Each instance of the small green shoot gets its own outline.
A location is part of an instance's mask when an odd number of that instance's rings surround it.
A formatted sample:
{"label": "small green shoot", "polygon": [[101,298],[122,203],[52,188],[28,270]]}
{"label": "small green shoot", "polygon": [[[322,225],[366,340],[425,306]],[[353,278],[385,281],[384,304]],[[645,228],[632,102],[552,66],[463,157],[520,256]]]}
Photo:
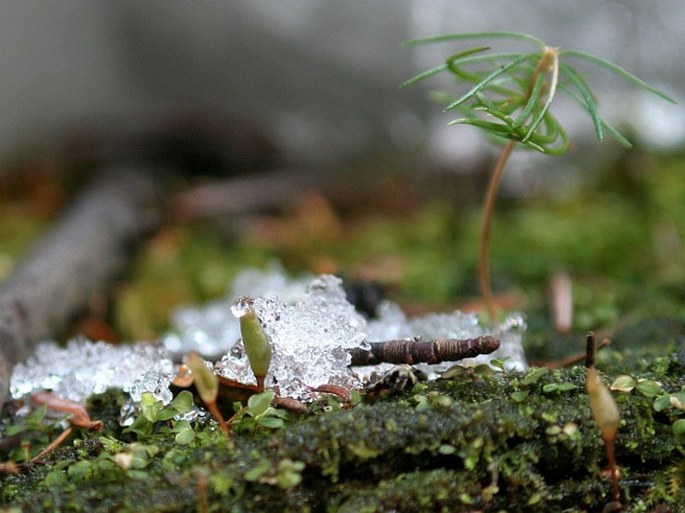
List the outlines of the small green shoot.
{"label": "small green shoot", "polygon": [[42,448],[48,445],[55,432],[59,431],[57,425],[61,419],[50,422],[46,421],[47,405],[41,405],[24,418],[20,419],[17,423],[8,426],[5,432],[5,436],[21,435],[22,441],[10,454],[10,460],[16,462],[25,462],[29,461],[42,450]]}
{"label": "small green shoot", "polygon": [[509,157],[517,145],[549,155],[563,155],[570,148],[570,140],[564,128],[552,113],[551,108],[558,92],[565,94],[586,111],[592,122],[596,137],[602,142],[605,131],[621,144],[628,147],[630,143],[618,130],[600,116],[596,98],[583,77],[569,62],[575,60],[592,64],[616,75],[633,85],[673,103],[673,99],[622,68],[602,58],[585,52],[555,48],[530,35],[512,32],[478,32],[448,35],[408,41],[413,45],[466,41],[502,39],[531,46],[531,52],[488,52],[489,46],[473,46],[449,56],[444,63],[416,75],[402,84],[411,85],[443,72],[451,73],[457,82],[466,86],[466,91],[446,103],[445,112],[459,111],[460,115],[451,121],[450,125],[470,125],[480,129],[504,144],[492,172],[485,200],[479,247],[479,282],[489,315],[494,321],[496,314],[489,277],[489,237],[497,190]]}
{"label": "small green shoot", "polygon": [[231,425],[238,430],[243,430],[255,432],[262,427],[269,430],[283,428],[288,415],[286,411],[274,408],[272,404],[275,398],[275,393],[271,390],[251,396],[246,407],[240,407],[240,403],[236,403],[235,406],[237,413],[230,421]]}
{"label": "small green shoot", "polygon": [[685,440],[685,418],[681,418],[685,415],[685,387],[677,392],[669,393],[665,391],[661,383],[650,379],[637,379],[627,375],[617,376],[610,386],[611,390],[629,393],[635,391],[643,396],[654,399],[653,408],[656,412],[664,413],[673,421],[672,428],[674,434],[678,440]]}
{"label": "small green shoot", "polygon": [[264,381],[269,369],[272,355],[271,347],[257,316],[251,298],[244,296],[235,301],[231,308],[234,315],[239,318],[242,338],[246,353],[250,362],[250,366],[256,378],[260,391],[264,391]]}
{"label": "small green shoot", "polygon": [[148,392],[142,393],[140,403],[141,413],[125,431],[137,434],[139,440],[143,440],[149,437],[158,429],[169,429],[168,423],[174,424],[171,420],[177,416],[188,412],[192,409],[193,401],[192,394],[187,391],[182,391],[166,406],[152,394]]}
{"label": "small green shoot", "polygon": [[226,435],[230,436],[230,430],[223,417],[218,407],[216,400],[218,395],[219,387],[218,379],[212,370],[208,368],[203,359],[194,353],[190,353],[187,359],[187,363],[193,375],[193,382],[200,397],[210,412]]}

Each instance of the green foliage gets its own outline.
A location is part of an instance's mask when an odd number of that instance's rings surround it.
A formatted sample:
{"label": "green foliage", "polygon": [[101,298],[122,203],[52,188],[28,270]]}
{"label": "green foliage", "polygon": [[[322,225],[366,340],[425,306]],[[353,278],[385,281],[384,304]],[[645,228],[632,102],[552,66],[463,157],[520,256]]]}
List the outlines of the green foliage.
{"label": "green foliage", "polygon": [[639,394],[649,399],[653,400],[653,407],[654,411],[665,415],[673,422],[672,429],[674,436],[681,442],[685,442],[685,387],[677,391],[668,392],[662,383],[653,379],[645,378],[637,378],[627,375],[621,375],[616,378],[610,386],[611,390],[628,394],[634,392]]}
{"label": "green foliage", "polygon": [[180,421],[175,422],[171,420],[177,416],[189,412],[193,404],[192,394],[188,391],[182,391],[166,406],[149,392],[142,393],[140,405],[140,414],[124,432],[135,433],[140,441],[149,437],[157,430],[165,430],[176,433],[176,439],[178,443],[188,443],[193,437],[187,431],[192,430],[189,423]]}
{"label": "green foliage", "polygon": [[491,48],[484,46],[473,47],[453,54],[443,64],[421,73],[406,81],[403,85],[410,85],[442,72],[450,72],[458,82],[472,85],[465,93],[447,102],[446,111],[460,110],[464,115],[449,123],[472,125],[497,138],[515,141],[526,147],[546,154],[561,155],[571,146],[567,134],[550,110],[557,92],[563,92],[589,114],[597,137],[601,142],[605,130],[625,147],[631,144],[613,126],[599,116],[597,101],[581,73],[567,62],[574,59],[593,64],[620,77],[633,85],[674,103],[670,97],[618,66],[598,56],[575,50],[562,50],[548,46],[538,39],[525,34],[506,32],[483,32],[449,35],[410,41],[412,45],[444,42],[503,39],[532,46],[535,50],[529,53],[504,52],[484,53]]}
{"label": "green foliage", "polygon": [[9,458],[15,462],[21,462],[28,461],[46,447],[54,436],[62,430],[60,424],[68,415],[63,416],[59,418],[46,418],[47,409],[47,405],[41,405],[35,409],[28,415],[24,417],[14,417],[14,422],[7,427],[4,433],[5,436],[21,436],[21,443],[17,445],[10,451]]}
{"label": "green foliage", "polygon": [[279,461],[275,468],[269,460],[261,460],[253,467],[245,473],[244,478],[248,481],[261,483],[275,485],[283,489],[293,488],[301,483],[302,479],[301,473],[305,467],[304,463],[300,461],[294,461],[288,458]]}
{"label": "green foliage", "polygon": [[[234,437],[229,441],[214,425],[194,426],[195,439],[184,446],[174,442],[174,428],[179,425],[150,400],[142,417],[153,424],[152,432],[140,442],[128,444],[110,437],[99,436],[74,442],[73,446],[60,449],[53,461],[25,476],[6,476],[1,486],[4,504],[19,505],[25,511],[125,511],[176,512],[196,510],[200,493],[205,493],[209,511],[355,511],[600,511],[608,499],[608,485],[600,476],[605,450],[592,420],[583,387],[585,368],[555,370],[534,368],[525,373],[451,373],[452,378],[422,383],[401,397],[308,415],[277,429],[259,422],[273,416],[272,393],[259,394],[234,421]],[[616,441],[623,491],[634,511],[650,511],[660,504],[675,506],[685,499],[682,481],[684,442],[672,427],[680,406],[685,352],[646,361],[629,374],[635,382],[649,380],[660,383],[663,394],[651,397],[634,388],[629,392],[613,391],[623,419]],[[549,384],[574,388],[572,392],[543,392]],[[658,411],[654,402],[668,394],[668,404]]]}
{"label": "green foliage", "polygon": [[270,390],[259,394],[255,394],[248,399],[248,403],[246,407],[242,408],[238,402],[234,406],[237,412],[232,422],[233,430],[238,432],[245,431],[253,433],[257,432],[260,428],[268,431],[283,428],[288,417],[288,413],[284,410],[273,408],[272,403],[276,394]]}

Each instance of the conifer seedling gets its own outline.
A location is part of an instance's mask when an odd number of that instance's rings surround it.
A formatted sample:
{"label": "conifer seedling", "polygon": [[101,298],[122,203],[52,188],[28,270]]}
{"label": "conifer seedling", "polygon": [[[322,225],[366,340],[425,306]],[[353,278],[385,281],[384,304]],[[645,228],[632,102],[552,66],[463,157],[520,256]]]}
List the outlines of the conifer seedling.
{"label": "conifer seedling", "polygon": [[512,32],[479,32],[448,35],[409,41],[411,45],[499,39],[528,44],[534,48],[531,52],[490,52],[489,46],[474,46],[451,55],[444,63],[418,74],[402,84],[411,85],[440,73],[447,72],[453,75],[457,84],[467,86],[466,92],[450,100],[444,111],[461,113],[448,124],[475,126],[504,143],[492,170],[485,198],[479,245],[479,279],[481,291],[490,317],[494,321],[496,314],[491,289],[489,271],[489,237],[497,190],[509,157],[516,147],[523,147],[551,155],[562,155],[568,151],[570,143],[567,133],[550,110],[558,92],[562,92],[573,100],[590,116],[597,139],[602,141],[606,131],[623,146],[630,147],[630,142],[615,128],[599,115],[597,101],[583,76],[570,62],[575,60],[591,63],[620,77],[633,85],[675,104],[670,97],[624,69],[600,57],[581,51],[555,48],[530,35]]}

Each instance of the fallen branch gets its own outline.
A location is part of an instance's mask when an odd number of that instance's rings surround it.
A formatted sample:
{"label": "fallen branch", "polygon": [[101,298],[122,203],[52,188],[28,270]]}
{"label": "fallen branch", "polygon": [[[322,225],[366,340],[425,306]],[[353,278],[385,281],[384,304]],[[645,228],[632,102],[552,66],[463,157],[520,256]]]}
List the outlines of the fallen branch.
{"label": "fallen branch", "polygon": [[70,322],[87,308],[92,299],[112,281],[125,271],[137,242],[157,228],[162,218],[163,208],[161,178],[148,168],[121,167],[102,171],[71,207],[56,223],[48,234],[39,239],[27,256],[0,287],[0,406],[7,399],[10,372],[14,365],[29,356],[39,340],[61,336],[68,328]]}
{"label": "fallen branch", "polygon": [[370,343],[370,350],[355,348],[348,350],[352,356],[351,366],[358,366],[375,365],[381,363],[408,364],[425,363],[434,364],[446,361],[455,361],[493,352],[499,348],[500,341],[491,336],[483,336],[471,339],[439,339],[430,341],[400,340]]}

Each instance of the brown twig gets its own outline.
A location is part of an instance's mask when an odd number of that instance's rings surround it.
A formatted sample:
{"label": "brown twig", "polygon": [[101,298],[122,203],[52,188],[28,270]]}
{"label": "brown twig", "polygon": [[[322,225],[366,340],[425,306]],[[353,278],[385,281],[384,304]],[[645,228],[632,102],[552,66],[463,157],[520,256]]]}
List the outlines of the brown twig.
{"label": "brown twig", "polygon": [[73,426],[89,430],[98,430],[102,428],[102,421],[92,421],[88,413],[83,405],[63,398],[56,395],[51,392],[45,391],[39,391],[31,395],[31,402],[35,404],[45,405],[51,410],[57,411],[70,414],[68,421]]}
{"label": "brown twig", "polygon": [[[557,360],[541,361],[531,362],[531,366],[545,367],[553,369],[567,367],[587,360],[587,348],[586,351],[582,351],[577,353]],[[596,351],[604,348],[610,345],[611,341],[609,338],[604,338],[595,348]]]}
{"label": "brown twig", "polygon": [[352,356],[351,366],[358,366],[375,365],[381,363],[410,364],[421,363],[435,364],[445,361],[455,361],[476,356],[482,354],[488,354],[498,349],[500,344],[498,340],[490,336],[482,336],[471,339],[439,339],[430,341],[400,340],[370,343],[370,350],[355,348],[348,350]]}

